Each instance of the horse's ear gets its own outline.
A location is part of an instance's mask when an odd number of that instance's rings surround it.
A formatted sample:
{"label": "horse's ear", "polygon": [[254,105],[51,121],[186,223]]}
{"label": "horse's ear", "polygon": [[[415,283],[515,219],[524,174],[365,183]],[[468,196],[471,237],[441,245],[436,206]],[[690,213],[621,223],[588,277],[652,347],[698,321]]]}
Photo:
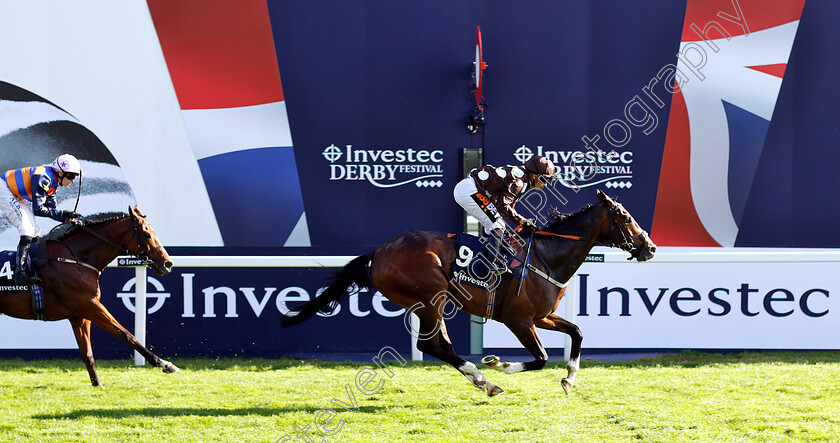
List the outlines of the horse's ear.
{"label": "horse's ear", "polygon": [[610,207],[615,205],[616,203],[607,195],[604,192],[599,189],[596,190],[599,200]]}
{"label": "horse's ear", "polygon": [[596,189],[597,197],[598,195],[599,200],[605,203],[609,200],[609,198],[602,190],[598,189]]}
{"label": "horse's ear", "polygon": [[133,211],[129,206],[130,212],[140,218],[145,218],[145,215],[139,210],[139,206],[137,205],[135,205],[133,209]]}

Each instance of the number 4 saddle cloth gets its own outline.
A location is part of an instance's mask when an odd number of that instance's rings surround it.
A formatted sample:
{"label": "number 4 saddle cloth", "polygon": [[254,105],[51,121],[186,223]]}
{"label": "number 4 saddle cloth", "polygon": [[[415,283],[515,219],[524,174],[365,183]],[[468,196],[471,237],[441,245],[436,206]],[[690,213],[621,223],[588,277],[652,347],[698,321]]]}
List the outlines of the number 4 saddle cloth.
{"label": "number 4 saddle cloth", "polygon": [[[17,251],[0,251],[0,293],[5,292],[21,292],[29,290],[29,284],[19,285],[14,284],[14,275],[17,265]],[[27,259],[27,263],[30,269],[34,269],[34,266],[37,261],[39,246],[38,242],[34,242],[29,249],[29,256]]]}

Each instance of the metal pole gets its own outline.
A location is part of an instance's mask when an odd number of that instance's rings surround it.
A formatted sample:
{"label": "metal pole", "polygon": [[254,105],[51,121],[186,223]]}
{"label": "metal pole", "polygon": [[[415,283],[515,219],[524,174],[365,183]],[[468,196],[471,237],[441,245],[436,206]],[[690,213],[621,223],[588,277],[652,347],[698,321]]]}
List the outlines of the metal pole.
{"label": "metal pole", "polygon": [[[135,324],[134,333],[135,337],[140,344],[145,346],[146,338],[146,322],[147,308],[146,303],[147,281],[147,270],[146,266],[138,266],[134,268],[136,272],[135,293]],[[139,352],[135,350],[134,357],[135,366],[141,366],[145,365],[145,358]]]}
{"label": "metal pole", "polygon": [[420,330],[420,321],[419,317],[415,314],[411,312],[410,322],[411,328],[413,333],[411,333],[411,353],[413,361],[423,361],[423,353],[417,349],[418,337]]}

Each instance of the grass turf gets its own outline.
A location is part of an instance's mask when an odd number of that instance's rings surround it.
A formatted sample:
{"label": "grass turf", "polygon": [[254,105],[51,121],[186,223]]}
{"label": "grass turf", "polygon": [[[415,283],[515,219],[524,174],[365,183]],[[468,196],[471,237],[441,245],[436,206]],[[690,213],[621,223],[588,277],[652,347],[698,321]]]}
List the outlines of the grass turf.
{"label": "grass turf", "polygon": [[172,359],[183,371],[165,375],[157,368],[132,366],[128,359],[97,362],[104,389],[91,388],[82,362],[60,360],[38,361],[7,360],[0,362],[0,441],[148,441],[161,438],[178,441],[395,441],[442,442],[487,440],[534,442],[578,441],[835,441],[840,439],[840,352],[727,354],[684,353],[625,362],[609,363],[584,361],[571,396],[564,395],[559,383],[566,373],[563,362],[551,363],[543,370],[510,375],[485,369],[485,376],[507,392],[490,399],[448,365],[424,362],[388,363],[385,370],[373,364],[286,360],[206,359]]}

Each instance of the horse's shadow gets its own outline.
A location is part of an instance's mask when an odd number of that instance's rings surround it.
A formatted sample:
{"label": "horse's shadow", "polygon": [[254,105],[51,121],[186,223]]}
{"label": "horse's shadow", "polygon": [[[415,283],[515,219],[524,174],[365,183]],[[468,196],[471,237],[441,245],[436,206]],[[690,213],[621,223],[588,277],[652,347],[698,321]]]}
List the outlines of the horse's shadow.
{"label": "horse's shadow", "polygon": [[[104,418],[124,418],[140,416],[145,417],[167,417],[190,416],[215,417],[256,415],[265,416],[273,416],[288,413],[300,413],[313,414],[326,408],[311,406],[302,406],[298,407],[266,408],[238,408],[234,409],[214,408],[149,408],[91,409],[82,409],[62,414],[48,414],[32,415],[33,419],[47,420],[76,419],[89,417]],[[388,408],[382,406],[360,406],[357,412],[371,414]]]}

